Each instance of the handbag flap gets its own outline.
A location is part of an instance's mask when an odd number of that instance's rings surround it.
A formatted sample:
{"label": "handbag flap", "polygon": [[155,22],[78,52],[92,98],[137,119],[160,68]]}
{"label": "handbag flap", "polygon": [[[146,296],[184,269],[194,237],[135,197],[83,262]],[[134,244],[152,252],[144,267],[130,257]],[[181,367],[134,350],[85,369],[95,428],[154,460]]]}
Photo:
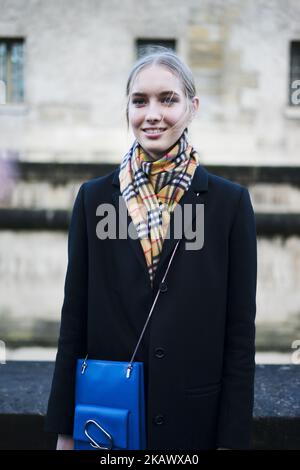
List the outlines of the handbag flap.
{"label": "handbag flap", "polygon": [[75,406],[74,427],[74,439],[77,440],[87,442],[92,442],[91,437],[98,445],[110,448],[127,449],[128,429],[128,416],[129,410],[123,409],[113,408],[102,406],[97,406],[80,404]]}

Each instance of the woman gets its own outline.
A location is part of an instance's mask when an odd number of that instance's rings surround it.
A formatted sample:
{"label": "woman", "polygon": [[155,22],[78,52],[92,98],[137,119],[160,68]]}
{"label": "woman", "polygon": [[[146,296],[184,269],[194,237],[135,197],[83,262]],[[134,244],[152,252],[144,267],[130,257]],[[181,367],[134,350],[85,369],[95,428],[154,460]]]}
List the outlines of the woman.
{"label": "woman", "polygon": [[[165,48],[157,48],[154,52],[143,57],[134,65],[127,83],[127,118],[135,136],[135,141],[117,169],[109,175],[91,180],[82,185],[75,201],[69,233],[68,264],[58,349],[45,430],[59,434],[57,449],[73,449],[74,379],[76,361],[88,352],[89,358],[128,361],[134,349],[176,241],[174,210],[180,206],[183,215],[180,227],[189,228],[183,234],[165,283],[135,360],[144,362],[145,374],[147,450],[245,448],[250,447],[255,363],[256,261],[256,238],[255,219],[248,191],[245,187],[209,173],[200,163],[199,155],[187,140],[187,127],[200,106],[191,72],[175,53]],[[120,200],[125,202],[128,213],[125,226],[133,225],[139,237],[104,236],[100,229],[97,207],[108,203],[121,217]],[[117,228],[125,225],[117,216]],[[204,218],[199,217],[201,205],[204,209]],[[191,232],[196,240],[189,243]]]}

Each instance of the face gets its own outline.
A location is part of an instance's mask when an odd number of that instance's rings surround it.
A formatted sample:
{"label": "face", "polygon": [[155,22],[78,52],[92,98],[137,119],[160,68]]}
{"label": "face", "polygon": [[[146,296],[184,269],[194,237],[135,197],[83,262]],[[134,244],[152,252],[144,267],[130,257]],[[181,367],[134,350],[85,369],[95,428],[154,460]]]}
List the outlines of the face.
{"label": "face", "polygon": [[[136,77],[132,85],[128,108],[128,112],[129,122],[132,128],[134,134],[139,143],[148,154],[155,159],[162,157],[170,147],[172,147],[182,134],[188,123],[190,118],[190,113],[185,95],[179,78],[166,67],[158,65],[151,65],[141,70]],[[192,101],[193,108],[197,111],[199,103],[198,97],[194,97]]]}

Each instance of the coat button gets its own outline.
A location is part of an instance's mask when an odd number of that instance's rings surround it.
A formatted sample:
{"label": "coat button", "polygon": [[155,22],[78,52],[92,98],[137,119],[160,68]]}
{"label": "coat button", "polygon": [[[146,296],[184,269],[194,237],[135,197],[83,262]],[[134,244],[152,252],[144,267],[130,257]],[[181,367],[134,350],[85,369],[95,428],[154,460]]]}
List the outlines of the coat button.
{"label": "coat button", "polygon": [[163,293],[167,291],[167,286],[166,282],[161,282],[160,284],[160,288],[159,286],[161,292],[163,292]]}
{"label": "coat button", "polygon": [[156,417],[155,415],[154,422],[156,425],[160,425],[164,423],[164,416],[162,415],[157,415]]}
{"label": "coat button", "polygon": [[165,356],[165,352],[163,348],[156,348],[155,351],[155,356],[158,358],[163,358]]}

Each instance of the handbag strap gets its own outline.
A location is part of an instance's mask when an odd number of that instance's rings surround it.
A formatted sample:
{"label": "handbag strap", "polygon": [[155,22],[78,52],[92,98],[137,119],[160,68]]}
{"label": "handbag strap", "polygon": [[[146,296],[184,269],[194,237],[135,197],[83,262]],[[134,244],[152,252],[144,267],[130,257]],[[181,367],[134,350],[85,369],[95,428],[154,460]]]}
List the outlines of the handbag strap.
{"label": "handbag strap", "polygon": [[[181,239],[179,239],[176,244],[171,256],[167,267],[154,300],[149,313],[142,331],[132,356],[127,367],[126,372],[126,378],[130,378],[131,373],[133,366],[132,364],[141,341],[152,314],[157,301],[161,291],[162,291],[161,285],[163,284],[165,280],[170,267],[174,256],[178,246]],[[84,374],[85,370],[87,367],[87,363],[88,353],[83,361],[81,369],[81,373]]]}
{"label": "handbag strap", "polygon": [[161,283],[154,300],[149,313],[142,331],[134,351],[132,356],[127,367],[126,378],[130,378],[130,375],[133,367],[132,364],[141,341],[152,314],[157,301],[161,291],[162,291],[161,286],[164,282],[165,280],[170,267],[174,256],[180,241],[180,239],[179,239],[176,244],[171,256],[167,267],[163,277],[161,281]]}

